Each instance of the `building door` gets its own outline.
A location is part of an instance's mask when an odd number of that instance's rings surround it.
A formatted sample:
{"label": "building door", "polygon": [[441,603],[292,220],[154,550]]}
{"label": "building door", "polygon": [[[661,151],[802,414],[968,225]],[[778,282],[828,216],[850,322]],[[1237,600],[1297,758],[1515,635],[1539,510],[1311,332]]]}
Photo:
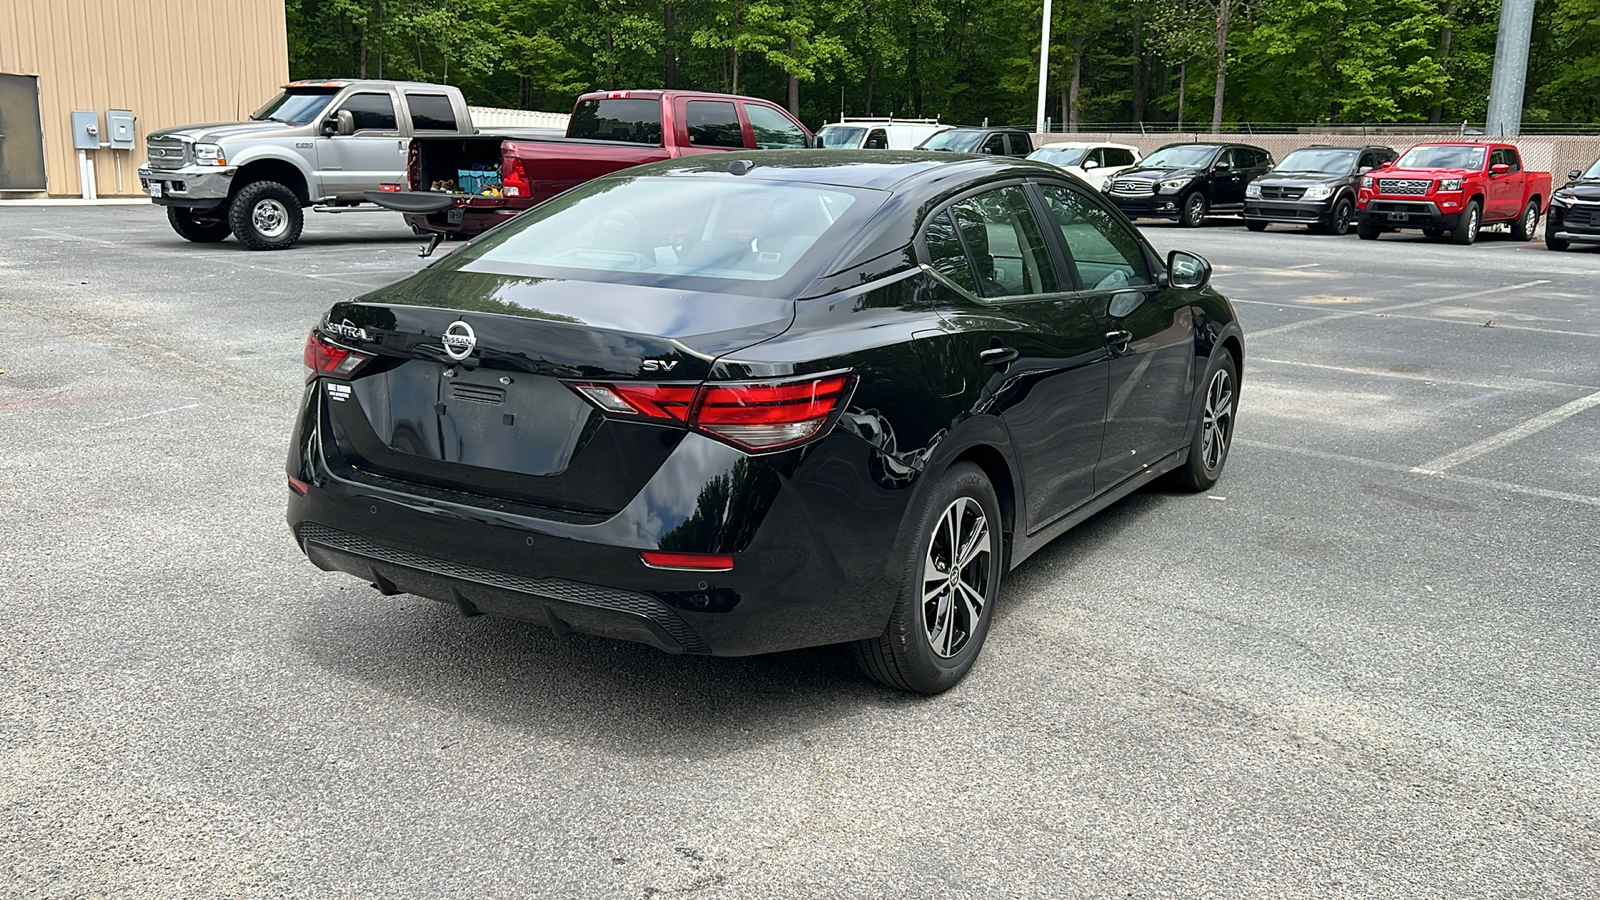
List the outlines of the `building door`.
{"label": "building door", "polygon": [[37,77],[20,75],[0,74],[0,191],[42,192],[47,189],[43,149],[43,138]]}

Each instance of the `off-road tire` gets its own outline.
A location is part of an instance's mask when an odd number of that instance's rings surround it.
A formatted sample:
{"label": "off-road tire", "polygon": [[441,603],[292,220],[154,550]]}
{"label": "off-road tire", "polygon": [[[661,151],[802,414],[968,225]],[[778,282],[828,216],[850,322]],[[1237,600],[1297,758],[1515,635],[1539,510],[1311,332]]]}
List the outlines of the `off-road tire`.
{"label": "off-road tire", "polygon": [[1185,465],[1174,472],[1174,480],[1184,489],[1195,492],[1206,491],[1216,484],[1223,470],[1232,441],[1238,394],[1237,368],[1231,353],[1219,348],[1208,369],[1204,383],[1205,387],[1194,421],[1188,459]]}
{"label": "off-road tire", "polygon": [[1531,241],[1536,231],[1539,218],[1539,206],[1537,200],[1530,200],[1520,216],[1511,226],[1511,233],[1513,240],[1524,242]]}
{"label": "off-road tire", "polygon": [[169,206],[167,210],[168,221],[173,230],[186,240],[197,243],[213,243],[223,241],[230,233],[229,224],[219,215],[213,218],[196,216],[190,208]]}
{"label": "off-road tire", "polygon": [[298,197],[291,189],[279,183],[270,181],[256,181],[240,187],[229,202],[228,222],[234,237],[251,250],[277,250],[289,248],[299,239],[303,226],[303,214]]}
{"label": "off-road tire", "polygon": [[1481,228],[1481,213],[1478,201],[1473,200],[1468,202],[1461,215],[1458,226],[1451,230],[1450,237],[1451,243],[1464,246],[1474,243]]}
{"label": "off-road tire", "polygon": [[1209,207],[1206,197],[1197,190],[1182,198],[1178,223],[1181,227],[1194,228],[1201,225]]}
{"label": "off-road tire", "polygon": [[[991,622],[1004,568],[1003,524],[995,490],[984,470],[970,462],[959,462],[946,471],[934,485],[916,519],[912,539],[899,566],[901,588],[884,635],[856,642],[852,650],[859,667],[869,676],[886,685],[925,694],[937,694],[954,686],[968,673],[981,650]],[[982,607],[974,618],[968,599],[973,595],[954,585],[956,581],[982,588]],[[951,557],[960,557],[963,543],[973,548],[964,565],[951,565]],[[953,541],[944,527],[954,514],[956,537]],[[982,516],[982,538],[975,519]],[[970,524],[971,532],[961,530]]]}

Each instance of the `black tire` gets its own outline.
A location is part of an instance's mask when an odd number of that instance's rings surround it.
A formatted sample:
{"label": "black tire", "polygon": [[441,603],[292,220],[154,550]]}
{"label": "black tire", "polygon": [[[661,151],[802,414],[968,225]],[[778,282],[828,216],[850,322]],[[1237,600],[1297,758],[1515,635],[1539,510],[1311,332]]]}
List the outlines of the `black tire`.
{"label": "black tire", "polygon": [[1451,230],[1450,237],[1451,243],[1458,245],[1470,245],[1476,240],[1481,226],[1481,213],[1478,201],[1473,200],[1468,202],[1461,215],[1460,222],[1456,228]]}
{"label": "black tire", "polygon": [[1262,232],[1266,230],[1268,223],[1264,221],[1254,220],[1246,220],[1245,223],[1248,230],[1252,232]]}
{"label": "black tire", "polygon": [[1561,252],[1567,251],[1570,247],[1570,241],[1555,236],[1550,230],[1547,223],[1547,229],[1545,237],[1545,243],[1548,249],[1552,251]]}
{"label": "black tire", "polygon": [[1194,191],[1183,198],[1178,223],[1181,227],[1187,227],[1192,228],[1200,226],[1208,209],[1208,202],[1205,196],[1198,191]]}
{"label": "black tire", "polygon": [[187,240],[196,243],[213,243],[223,241],[230,233],[230,226],[222,217],[209,218],[196,215],[192,210],[183,207],[169,206],[166,211],[169,223],[175,232]]}
{"label": "black tire", "polygon": [[1431,239],[1437,239],[1442,238],[1445,234],[1445,229],[1425,228],[1423,231],[1424,236]]}
{"label": "black tire", "polygon": [[[986,473],[975,464],[961,461],[947,470],[933,487],[916,521],[915,537],[901,566],[901,588],[884,635],[856,642],[852,652],[864,673],[885,685],[925,694],[937,694],[954,686],[968,673],[980,652],[990,625],[1004,567],[1002,525],[997,495]],[[963,544],[971,547],[964,565],[950,565]],[[974,612],[973,597],[981,604]]]}
{"label": "black tire", "polygon": [[1322,233],[1340,236],[1344,236],[1350,233],[1354,210],[1351,200],[1347,197],[1342,197],[1335,202],[1330,219],[1329,224],[1320,229]]}
{"label": "black tire", "polygon": [[1536,232],[1539,216],[1539,206],[1536,200],[1530,200],[1520,216],[1511,226],[1511,233],[1513,240],[1525,242],[1530,241]]}
{"label": "black tire", "polygon": [[299,239],[303,226],[303,214],[298,197],[291,189],[277,182],[257,181],[241,186],[231,200],[228,211],[228,223],[235,238],[251,250],[276,250],[289,248]]}
{"label": "black tire", "polygon": [[1360,218],[1357,223],[1357,233],[1359,238],[1363,240],[1376,240],[1381,233],[1381,229],[1366,218]]}
{"label": "black tire", "polygon": [[1207,372],[1204,391],[1195,419],[1187,464],[1174,472],[1177,483],[1185,489],[1196,492],[1209,490],[1220,477],[1231,446],[1238,392],[1238,381],[1236,365],[1231,354],[1220,348]]}

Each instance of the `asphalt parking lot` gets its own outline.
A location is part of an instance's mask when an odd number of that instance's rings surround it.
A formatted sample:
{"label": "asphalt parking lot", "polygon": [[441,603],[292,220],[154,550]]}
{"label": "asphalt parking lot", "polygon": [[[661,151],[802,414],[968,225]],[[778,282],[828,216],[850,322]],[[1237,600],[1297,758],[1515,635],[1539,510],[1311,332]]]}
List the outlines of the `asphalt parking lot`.
{"label": "asphalt parking lot", "polygon": [[0,842],[0,895],[30,897],[941,897],[1592,897],[1600,870],[1600,251],[1558,254],[1491,234],[1467,249],[1404,235],[1369,243],[1281,229],[1146,227],[1155,245],[1206,254],[1248,332],[1237,440],[1223,480],[1209,496],[1144,490],[1091,520],[1010,574],[983,659],[960,687],[935,699],[899,695],[866,680],[836,648],[745,659],[687,658],[490,617],[464,619],[431,600],[387,596],[305,562],[283,523],[283,463],[307,330],[327,306],[415,270],[418,241],[389,214],[309,215],[303,244],[280,254],[184,243],[152,206],[0,206]]}

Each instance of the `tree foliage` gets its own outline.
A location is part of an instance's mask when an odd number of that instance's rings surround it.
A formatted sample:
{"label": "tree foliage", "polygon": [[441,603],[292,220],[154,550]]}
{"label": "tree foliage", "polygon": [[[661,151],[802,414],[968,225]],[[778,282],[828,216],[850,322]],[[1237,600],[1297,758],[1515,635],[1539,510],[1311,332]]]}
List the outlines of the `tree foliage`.
{"label": "tree foliage", "polygon": [[[1036,0],[380,0],[286,0],[291,72],[296,77],[368,76],[451,83],[460,86],[473,104],[565,111],[585,89],[659,87],[735,91],[786,103],[794,96],[802,119],[814,127],[844,114],[938,117],[953,122],[1029,123],[1034,118],[1042,2]],[[1107,122],[1172,123],[1183,104],[1185,125],[1202,128],[1212,112],[1221,122],[1404,122],[1481,120],[1486,108],[1500,0],[1053,0],[1048,117],[1067,122],[1074,109],[1084,128]],[[1525,121],[1593,122],[1600,118],[1600,0],[1545,0],[1536,7]]]}

